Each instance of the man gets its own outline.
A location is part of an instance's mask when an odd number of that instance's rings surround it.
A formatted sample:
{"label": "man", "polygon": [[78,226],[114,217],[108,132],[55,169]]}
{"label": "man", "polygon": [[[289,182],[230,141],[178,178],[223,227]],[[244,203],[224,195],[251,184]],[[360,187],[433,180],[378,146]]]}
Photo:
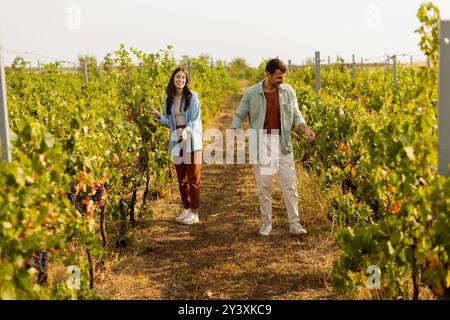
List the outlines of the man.
{"label": "man", "polygon": [[[264,236],[268,236],[272,228],[272,177],[273,171],[267,169],[267,163],[263,160],[267,151],[271,154],[271,166],[274,159],[273,154],[276,155],[277,170],[276,171],[278,182],[283,193],[290,226],[290,233],[296,235],[306,234],[307,232],[299,222],[298,205],[298,197],[295,166],[291,138],[291,129],[302,131],[312,142],[315,138],[315,133],[309,129],[299,109],[295,92],[291,86],[284,83],[287,72],[287,66],[279,59],[271,59],[265,66],[265,80],[247,89],[234,115],[231,128],[236,129],[241,128],[243,121],[249,115],[249,127],[258,131],[264,130],[263,139],[258,144],[257,153],[258,159],[255,165],[255,175],[259,199],[262,224],[259,233]],[[275,146],[267,141],[274,141],[275,136]]]}

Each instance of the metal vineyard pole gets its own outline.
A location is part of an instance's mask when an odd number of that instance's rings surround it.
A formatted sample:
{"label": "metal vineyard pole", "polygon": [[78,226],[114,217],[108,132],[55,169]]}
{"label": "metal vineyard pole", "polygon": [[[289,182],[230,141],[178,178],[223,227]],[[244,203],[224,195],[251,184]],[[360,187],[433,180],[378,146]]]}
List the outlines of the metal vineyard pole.
{"label": "metal vineyard pole", "polygon": [[8,118],[7,103],[6,86],[6,82],[3,64],[2,48],[0,46],[0,127],[1,143],[2,157],[2,161],[11,162],[12,158],[11,157],[11,148],[9,136],[9,129]]}
{"label": "metal vineyard pole", "polygon": [[361,73],[363,73],[364,65],[364,60],[365,59],[361,58]]}
{"label": "metal vineyard pole", "polygon": [[321,64],[320,55],[320,51],[316,51],[315,54],[315,66],[316,74],[315,85],[316,93],[318,93],[320,89],[321,77],[321,67],[320,62]]}
{"label": "metal vineyard pole", "polygon": [[355,56],[353,53],[352,58],[352,79],[355,80],[356,78],[356,67]]}
{"label": "metal vineyard pole", "polygon": [[390,58],[388,54],[386,62],[386,74],[389,75],[390,69]]}
{"label": "metal vineyard pole", "polygon": [[210,65],[212,71],[214,68],[214,61],[212,57],[211,58],[211,67]]}
{"label": "metal vineyard pole", "polygon": [[288,69],[289,73],[292,73],[292,62],[289,58],[288,63]]}
{"label": "metal vineyard pole", "polygon": [[394,88],[397,88],[397,82],[398,84],[397,77],[397,58],[395,54],[392,58],[393,60],[393,72],[394,84]]}
{"label": "metal vineyard pole", "polygon": [[84,61],[83,66],[83,70],[84,82],[87,83],[88,81],[88,74],[87,63],[88,62]]}
{"label": "metal vineyard pole", "polygon": [[438,171],[440,175],[450,177],[450,171],[449,167],[450,161],[450,20],[442,20],[440,24],[439,73],[439,93],[438,116]]}

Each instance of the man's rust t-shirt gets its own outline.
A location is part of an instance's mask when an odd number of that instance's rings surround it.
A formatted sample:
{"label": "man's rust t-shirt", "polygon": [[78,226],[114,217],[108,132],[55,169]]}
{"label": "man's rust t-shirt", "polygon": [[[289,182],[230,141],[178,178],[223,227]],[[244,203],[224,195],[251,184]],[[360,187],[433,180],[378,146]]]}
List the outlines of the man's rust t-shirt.
{"label": "man's rust t-shirt", "polygon": [[267,129],[267,133],[271,133],[271,130],[277,129],[280,134],[281,124],[280,108],[279,99],[279,95],[278,90],[273,91],[275,92],[270,93],[264,92],[265,98],[266,96],[267,106],[265,120],[264,125],[264,129]]}

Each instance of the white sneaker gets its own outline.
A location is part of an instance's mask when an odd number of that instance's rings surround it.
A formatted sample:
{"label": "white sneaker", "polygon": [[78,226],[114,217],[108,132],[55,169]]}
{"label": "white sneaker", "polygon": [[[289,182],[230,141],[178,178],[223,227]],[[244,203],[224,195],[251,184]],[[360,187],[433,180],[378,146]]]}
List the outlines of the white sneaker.
{"label": "white sneaker", "polygon": [[298,235],[307,234],[307,230],[299,223],[294,223],[290,225],[290,233],[296,235]]}
{"label": "white sneaker", "polygon": [[199,222],[198,214],[189,211],[189,213],[184,219],[180,221],[180,223],[188,225],[194,224]]}
{"label": "white sneaker", "polygon": [[187,209],[183,209],[180,215],[178,215],[175,219],[176,222],[181,222],[183,220],[189,215],[190,211]]}
{"label": "white sneaker", "polygon": [[270,233],[272,229],[272,225],[268,223],[263,223],[260,229],[259,234],[263,236],[269,236]]}

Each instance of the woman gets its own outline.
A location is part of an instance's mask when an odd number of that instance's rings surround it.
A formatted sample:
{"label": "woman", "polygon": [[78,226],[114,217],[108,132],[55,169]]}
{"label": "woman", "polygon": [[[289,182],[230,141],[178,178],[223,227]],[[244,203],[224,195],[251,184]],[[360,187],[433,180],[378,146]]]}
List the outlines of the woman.
{"label": "woman", "polygon": [[189,80],[186,72],[183,67],[179,67],[174,70],[172,74],[166,90],[166,97],[163,106],[163,114],[154,108],[151,108],[151,113],[158,116],[157,121],[170,129],[170,152],[175,165],[181,198],[184,208],[174,221],[185,224],[199,223],[198,210],[200,202],[200,187],[202,155],[202,123],[200,115],[200,103],[197,94],[189,89]]}

